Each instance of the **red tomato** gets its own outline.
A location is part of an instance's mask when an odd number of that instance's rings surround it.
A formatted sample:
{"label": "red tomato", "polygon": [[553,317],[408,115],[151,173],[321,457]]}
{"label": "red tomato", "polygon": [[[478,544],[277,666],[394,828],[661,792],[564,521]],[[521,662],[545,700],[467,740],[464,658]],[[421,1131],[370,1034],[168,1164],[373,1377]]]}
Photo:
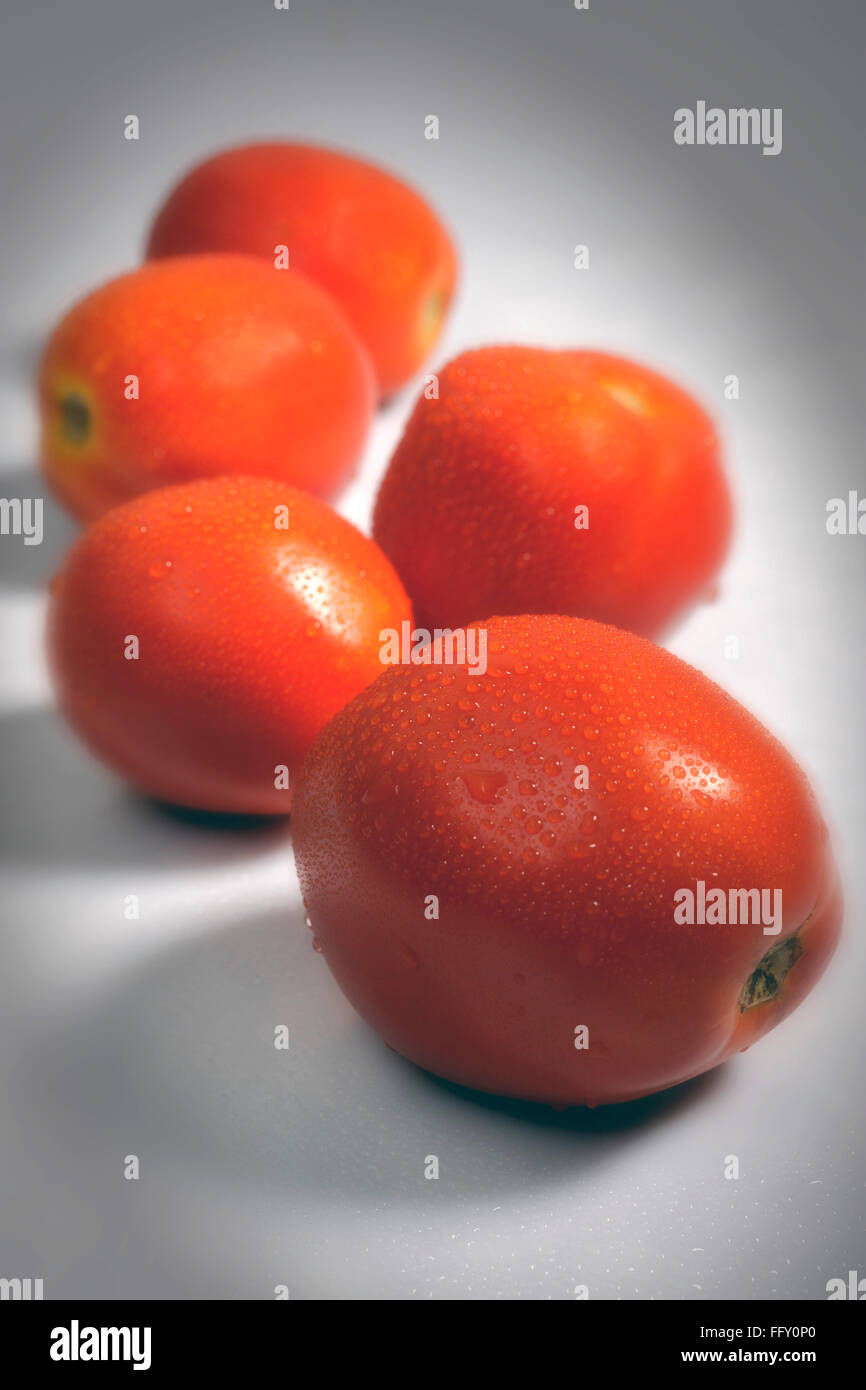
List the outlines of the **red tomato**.
{"label": "red tomato", "polygon": [[86,521],[141,492],[206,476],[261,473],[326,497],[334,494],[351,474],[368,430],[374,404],[372,372],[365,351],[338,307],[312,281],[250,257],[228,255],[180,258],[149,265],[106,284],[84,298],[64,316],[47,345],[40,373],[43,467],[54,490],[75,515]]}
{"label": "red tomato", "polygon": [[274,142],[225,150],[196,166],[180,181],[158,213],[149,237],[148,257],[207,251],[239,251],[272,259],[278,246],[287,247],[292,265],[323,286],[339,304],[369,351],[383,397],[392,393],[418,369],[438,338],[456,286],[456,256],[450,237],[431,207],[415,190],[377,166],[341,152],[298,143]]}
{"label": "red tomato", "polygon": [[374,535],[399,570],[423,626],[455,627],[494,614],[560,612],[611,623],[645,635],[657,635],[705,591],[723,559],[729,539],[731,510],[713,423],[695,401],[663,377],[633,363],[603,353],[488,346],[459,356],[440,373],[438,398],[425,395],[418,402],[381,487],[375,511]]}
{"label": "red tomato", "polygon": [[146,794],[193,808],[232,813],[285,813],[290,809],[293,779],[309,744],[322,725],[381,671],[379,632],[409,617],[410,609],[400,582],[376,545],[318,500],[280,482],[230,476],[152,492],[106,514],[78,540],[55,583],[49,633],[61,705],[70,722],[94,752]]}
{"label": "red tomato", "polygon": [[[330,722],[310,750],[296,796],[292,835],[306,908],[327,962],[351,1002],[393,1048],[436,1074],[484,1091],[560,1105],[622,1101],[675,1085],[716,1065],[769,1030],[799,1003],[824,968],[837,940],[841,906],[826,831],[804,776],[784,749],[751,715],[696,670],[642,638],[602,625],[560,616],[527,616],[490,620],[486,675],[448,665],[393,666]],[[691,893],[695,923],[682,921]]]}

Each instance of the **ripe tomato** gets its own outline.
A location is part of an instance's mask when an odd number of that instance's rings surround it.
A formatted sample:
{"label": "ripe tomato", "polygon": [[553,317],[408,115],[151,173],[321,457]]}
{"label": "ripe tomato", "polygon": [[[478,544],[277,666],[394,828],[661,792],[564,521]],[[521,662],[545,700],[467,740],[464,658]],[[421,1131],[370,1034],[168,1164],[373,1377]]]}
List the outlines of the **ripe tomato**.
{"label": "ripe tomato", "polygon": [[[562,616],[523,616],[489,621],[487,674],[472,676],[466,666],[395,666],[384,673],[323,729],[308,755],[294,801],[293,840],[306,908],[327,962],[350,1001],[392,1047],[434,1073],[474,1088],[557,1105],[622,1101],[671,1086],[717,1065],[767,1031],[799,1003],[822,971],[836,943],[841,906],[826,831],[804,776],[781,745],[746,711],[700,673],[648,641],[613,628]],[[700,906],[713,890],[722,890],[731,924],[722,925]],[[697,899],[694,925],[683,924],[682,900]]]}
{"label": "ripe tomato", "polygon": [[560,612],[615,624],[645,635],[657,635],[707,588],[726,551],[730,528],[730,502],[712,421],[688,395],[654,372],[606,353],[489,346],[458,357],[441,372],[438,397],[420,398],[385,476],[376,506],[373,534],[396,565],[424,627],[454,627],[495,614]]}
{"label": "ripe tomato", "polygon": [[107,513],[78,540],[55,583],[50,621],[51,646],[61,707],[84,741],[119,773],[147,794],[192,808],[233,813],[287,813],[294,779],[308,745],[322,725],[381,671],[379,632],[406,619],[411,611],[400,582],[374,543],[316,499],[275,480],[229,477],[155,491]]}
{"label": "ripe tomato", "polygon": [[62,319],[46,347],[40,374],[43,466],[55,492],[77,517],[88,521],[127,498],[164,485],[229,473],[264,474],[329,497],[345,482],[362,448],[373,410],[373,381],[367,356],[338,307],[311,280],[246,256],[209,256],[166,260],[118,278],[85,297]]}
{"label": "ripe tomato", "polygon": [[419,369],[439,335],[456,283],[456,257],[450,237],[432,209],[412,188],[374,165],[337,151],[286,142],[253,145],[224,151],[198,165],[180,181],[158,213],[148,242],[148,257],[207,251],[241,251],[274,259],[276,246],[287,246],[291,264],[322,285],[342,307],[370,353],[383,397],[389,395]]}

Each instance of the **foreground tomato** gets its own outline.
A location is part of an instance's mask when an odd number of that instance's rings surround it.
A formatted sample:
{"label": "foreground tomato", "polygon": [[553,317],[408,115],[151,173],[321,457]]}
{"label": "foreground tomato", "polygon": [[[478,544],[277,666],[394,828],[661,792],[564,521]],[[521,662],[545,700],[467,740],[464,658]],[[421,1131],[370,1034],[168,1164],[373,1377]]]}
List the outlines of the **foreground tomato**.
{"label": "foreground tomato", "polygon": [[286,485],[262,479],[224,478],[156,491],[108,513],[79,539],[54,586],[50,636],[61,706],[71,723],[96,753],[140,789],[161,799],[206,811],[283,814],[289,810],[294,775],[308,746],[322,725],[381,671],[379,631],[407,619],[410,610],[400,582],[375,544],[319,501]]}
{"label": "foreground tomato", "polygon": [[[836,943],[841,907],[825,829],[803,774],[778,742],[719,688],[676,657],[629,633],[564,616],[493,619],[488,625],[488,670],[473,676],[467,666],[401,666],[390,669],[327,725],[308,755],[296,797],[292,834],[306,908],[327,962],[349,999],[392,1047],[436,1074],[481,1090],[557,1104],[623,1101],[674,1085],[716,1065],[766,1032],[799,1003],[823,969]],[[721,924],[713,890],[722,890],[733,923]]]}
{"label": "foreground tomato", "polygon": [[657,635],[705,591],[724,557],[730,530],[730,503],[712,422],[694,400],[663,377],[631,362],[599,352],[489,346],[458,357],[441,372],[438,398],[425,395],[418,403],[386,474],[376,505],[374,535],[395,564],[424,626],[457,626],[498,613],[565,613],[615,624],[647,636]]}
{"label": "foreground tomato", "polygon": [[225,150],[195,167],[181,180],[157,215],[147,247],[150,258],[204,251],[240,251],[273,259],[276,246],[287,247],[291,264],[323,286],[338,302],[370,352],[382,396],[388,396],[417,370],[437,340],[454,291],[457,261],[449,235],[427,202],[406,184],[374,165],[340,152],[297,143],[275,142]]}
{"label": "foreground tomato", "polygon": [[203,476],[262,473],[326,497],[333,495],[349,476],[362,447],[373,410],[372,374],[365,352],[337,306],[311,280],[246,256],[185,257],[148,266],[103,285],[72,308],[55,330],[45,351],[40,374],[43,467],[54,490],[73,513],[86,522],[137,493]]}

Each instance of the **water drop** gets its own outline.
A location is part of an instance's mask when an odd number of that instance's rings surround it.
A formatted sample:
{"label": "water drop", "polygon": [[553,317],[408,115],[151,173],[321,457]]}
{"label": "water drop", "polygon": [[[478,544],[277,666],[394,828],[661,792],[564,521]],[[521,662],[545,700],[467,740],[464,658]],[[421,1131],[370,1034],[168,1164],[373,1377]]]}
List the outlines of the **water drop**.
{"label": "water drop", "polygon": [[495,802],[500,792],[507,782],[507,774],[497,771],[474,769],[462,771],[459,775],[460,779],[465,785],[471,796],[480,803],[490,804]]}

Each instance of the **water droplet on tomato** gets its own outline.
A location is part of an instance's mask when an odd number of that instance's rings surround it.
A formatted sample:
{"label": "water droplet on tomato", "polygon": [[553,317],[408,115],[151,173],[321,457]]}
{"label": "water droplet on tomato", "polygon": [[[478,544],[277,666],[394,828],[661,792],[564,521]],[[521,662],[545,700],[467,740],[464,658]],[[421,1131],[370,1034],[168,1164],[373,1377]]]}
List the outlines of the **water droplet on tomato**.
{"label": "water droplet on tomato", "polygon": [[483,804],[490,804],[496,801],[498,795],[507,782],[507,773],[473,768],[461,771],[458,778],[463,782],[473,799]]}

